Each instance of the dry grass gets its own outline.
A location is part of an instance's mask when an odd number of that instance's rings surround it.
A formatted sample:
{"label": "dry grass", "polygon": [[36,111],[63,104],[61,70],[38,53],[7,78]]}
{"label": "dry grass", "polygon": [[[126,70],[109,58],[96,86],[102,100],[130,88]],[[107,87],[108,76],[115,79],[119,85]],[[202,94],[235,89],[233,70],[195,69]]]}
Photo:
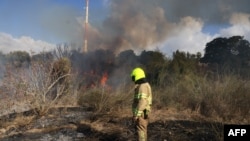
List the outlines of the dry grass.
{"label": "dry grass", "polygon": [[15,117],[13,121],[6,121],[8,122],[4,121],[1,121],[1,127],[7,128],[9,127],[24,126],[28,124],[34,120],[35,116],[24,116],[20,115],[16,117],[16,119]]}
{"label": "dry grass", "polygon": [[[225,123],[250,124],[250,97],[249,93],[250,87],[250,80],[243,80],[234,75],[220,76],[215,79],[208,79],[207,77],[203,77],[192,75],[182,76],[181,81],[175,81],[164,87],[156,86],[152,86],[153,94],[153,103],[152,112],[150,116],[150,123],[156,123],[159,121],[176,121],[180,120],[191,121],[215,121],[221,123]],[[74,91],[72,95],[66,95],[59,100],[54,106],[64,105],[62,106],[78,105],[86,107],[94,113],[89,118],[90,121],[84,121],[80,124],[86,125],[98,132],[108,134],[111,132],[117,131],[122,132],[119,126],[120,125],[108,124],[107,123],[126,119],[129,124],[131,115],[132,117],[131,107],[133,96],[133,84],[121,87],[114,89],[110,89],[106,87],[97,86],[93,88],[80,91]],[[23,126],[27,126],[35,117],[21,117],[21,116],[10,122],[1,122],[0,134],[3,134],[8,131]],[[58,130],[60,128],[52,127],[45,127],[47,128],[39,129],[27,130],[26,133],[47,132]],[[212,126],[214,133],[218,134],[218,138],[221,138],[221,132],[219,131],[217,126]],[[76,128],[74,125],[64,125],[66,126],[61,128]],[[109,129],[105,128],[108,126],[110,127]]]}
{"label": "dry grass", "polygon": [[0,123],[1,127],[0,125],[0,137],[3,137],[4,136],[6,132],[17,129],[21,127],[24,127],[29,125],[29,123],[31,123],[35,118],[35,116],[28,116],[18,115],[12,120],[14,121],[9,120],[11,121],[5,121],[1,120]]}
{"label": "dry grass", "polygon": [[120,89],[116,91],[111,91],[108,89],[100,88],[96,87],[96,88],[86,91],[80,95],[79,94],[78,104],[82,106],[92,107],[91,108],[92,110],[97,113],[105,113],[115,111],[122,111],[126,108],[131,105],[133,96],[132,95],[132,94],[127,92],[126,90]]}
{"label": "dry grass", "polygon": [[[153,86],[153,113],[153,119],[159,119],[159,117],[166,118],[176,118],[176,116],[179,118],[188,118],[207,119],[215,121],[233,123],[250,123],[250,103],[250,94],[248,93],[250,89],[250,81],[240,79],[236,76],[226,76],[221,76],[214,80],[209,79],[205,77],[191,76],[185,76],[182,80],[162,88],[157,87]],[[98,88],[87,91],[80,95],[78,102],[79,105],[92,107],[93,111],[101,113],[123,114],[126,116],[130,115],[130,107],[132,103],[133,94],[129,92],[130,88],[125,88],[115,91],[106,91]],[[182,115],[184,117],[178,117],[178,115]],[[172,116],[174,115],[174,117],[170,117],[169,114]]]}
{"label": "dry grass", "polygon": [[191,110],[189,111],[199,114],[204,117],[218,121],[225,122],[232,122],[249,123],[250,121],[249,117],[250,117],[249,105],[250,101],[250,94],[249,92],[250,88],[249,81],[240,79],[236,76],[222,76],[216,80],[207,79],[195,76],[191,77],[187,76],[180,81],[164,88],[159,88],[154,91],[154,105],[156,109],[161,109],[165,107],[177,109],[177,113],[179,111]]}
{"label": "dry grass", "polygon": [[[213,120],[212,121],[243,124],[250,123],[250,111],[249,113],[250,105],[250,97],[249,93],[250,87],[250,81],[240,79],[234,76],[223,76],[216,80],[211,80],[206,78],[185,76],[182,81],[180,81],[163,88],[153,86],[153,104],[151,118],[152,121],[167,119],[173,120],[176,119]],[[102,114],[106,114],[119,117],[131,117],[131,107],[133,96],[133,85],[118,88],[114,90],[106,89],[103,87],[97,87],[83,91],[78,96],[78,97],[70,95],[63,97],[61,101],[57,105],[78,105],[86,107],[97,115]],[[26,122],[19,122],[21,123],[29,123],[22,119]],[[14,125],[18,124],[16,120]]]}
{"label": "dry grass", "polygon": [[51,126],[53,127],[40,128],[27,130],[25,133],[27,134],[34,133],[47,133],[60,130],[61,129],[72,129],[76,130],[77,128],[77,126],[72,124],[66,124],[68,125],[63,125],[59,127]]}

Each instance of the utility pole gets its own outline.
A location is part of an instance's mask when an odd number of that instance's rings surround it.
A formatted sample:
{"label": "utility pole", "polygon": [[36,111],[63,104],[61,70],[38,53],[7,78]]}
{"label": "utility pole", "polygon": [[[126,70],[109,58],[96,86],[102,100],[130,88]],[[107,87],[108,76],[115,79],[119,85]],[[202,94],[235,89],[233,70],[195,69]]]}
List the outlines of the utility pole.
{"label": "utility pole", "polygon": [[86,53],[88,52],[88,40],[87,42],[88,38],[88,28],[87,30],[88,26],[88,8],[89,0],[84,0],[86,1],[85,6],[86,6],[85,9],[86,7],[85,11],[86,9],[85,13],[85,17],[84,32],[84,39],[83,52]]}

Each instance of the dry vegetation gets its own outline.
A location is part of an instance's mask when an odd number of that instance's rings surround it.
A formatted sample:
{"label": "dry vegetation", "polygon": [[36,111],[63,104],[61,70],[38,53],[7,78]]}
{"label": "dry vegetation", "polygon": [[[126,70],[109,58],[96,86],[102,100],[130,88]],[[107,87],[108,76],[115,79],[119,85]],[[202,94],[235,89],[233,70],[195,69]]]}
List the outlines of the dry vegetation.
{"label": "dry vegetation", "polygon": [[[1,109],[9,109],[11,114],[5,114],[9,112],[2,112],[0,123],[0,137],[4,140],[15,140],[16,138],[28,140],[26,137],[40,138],[39,134],[55,133],[64,130],[63,134],[69,134],[78,138],[71,137],[67,136],[68,140],[79,140],[83,139],[88,140],[131,140],[134,136],[134,130],[130,120],[131,116],[131,104],[133,96],[133,82],[125,83],[112,88],[108,83],[100,82],[100,77],[98,76],[97,82],[88,87],[82,86],[77,70],[72,71],[71,63],[68,58],[58,57],[58,59],[46,62],[42,61],[31,62],[29,67],[23,68],[7,68],[6,74],[0,91],[2,96]],[[158,139],[171,141],[192,140],[196,141],[207,140],[219,141],[223,140],[223,123],[250,124],[250,97],[249,93],[250,89],[250,81],[234,74],[213,74],[212,79],[210,75],[197,75],[194,73],[184,73],[180,75],[172,76],[166,73],[162,67],[160,74],[161,76],[152,87],[153,91],[153,109],[150,117],[149,132],[149,136],[150,140]],[[47,125],[42,124],[38,126],[38,121],[42,121],[45,119],[52,122]],[[71,107],[85,107],[79,111],[66,110]],[[64,110],[54,111],[50,111],[57,107],[63,107]],[[27,108],[21,109],[13,108],[14,105]],[[27,110],[31,110],[28,114],[23,112]],[[57,139],[66,137],[59,136]]]}
{"label": "dry vegetation", "polygon": [[[193,77],[186,77],[181,81],[175,84],[168,86],[164,88],[153,87],[154,98],[153,101],[153,107],[154,111],[164,111],[167,109],[174,109],[174,113],[178,114],[184,112],[183,117],[188,117],[192,115],[198,115],[203,119],[225,123],[231,123],[246,124],[250,122],[249,113],[250,115],[249,107],[250,97],[249,92],[250,88],[249,81],[240,79],[235,76],[221,76],[219,80],[213,81],[205,78]],[[84,92],[79,95],[78,104],[84,106],[91,107],[93,111],[98,112],[105,113],[122,111],[121,115],[130,108],[132,97],[131,87],[121,88],[115,91],[106,91],[101,88],[97,88]],[[156,113],[152,115],[156,118],[161,116],[164,112],[160,113],[162,114]],[[166,120],[169,116],[165,116]],[[131,113],[127,113],[128,115]]]}
{"label": "dry vegetation", "polygon": [[[208,98],[208,94],[212,93],[217,94],[216,99],[215,99],[212,94],[210,98],[216,100],[223,99],[223,95],[219,95],[217,91],[219,90],[213,87],[219,87],[222,89],[226,89],[228,82],[221,81],[208,88],[207,82],[200,82],[198,83],[205,93],[204,94],[190,95],[191,92],[186,91],[190,85],[190,79],[186,82],[184,81],[180,84],[176,84],[176,88],[169,86],[164,89],[159,89],[153,88],[154,96],[154,105],[150,120],[149,130],[150,139],[154,140],[158,138],[172,140],[181,140],[186,139],[191,134],[193,140],[200,140],[199,136],[206,140],[210,138],[218,140],[222,140],[222,124],[226,122],[235,123],[248,123],[249,121],[246,116],[239,115],[228,119],[229,115],[233,115],[233,111],[228,109],[228,113],[222,112],[226,115],[219,115],[223,107],[214,109],[213,107],[225,106],[228,107],[227,102],[223,103],[213,102],[203,103],[208,105],[202,105],[203,101]],[[86,108],[85,112],[90,111],[87,117],[78,120],[77,123],[69,124],[69,121],[60,125],[53,125],[46,127],[42,126],[38,127],[34,125],[36,120],[40,120],[43,118],[54,118],[54,120],[60,121],[60,115],[54,115],[51,113],[47,113],[44,117],[31,115],[27,116],[20,114],[11,120],[10,121],[2,120],[1,125],[1,135],[4,139],[12,137],[17,137],[21,134],[26,137],[38,134],[54,133],[63,129],[66,130],[73,130],[89,134],[89,136],[84,139],[93,140],[110,140],[124,140],[133,138],[133,128],[130,121],[131,115],[130,107],[133,95],[133,91],[131,91],[133,84],[125,87],[121,87],[116,90],[105,89],[107,87],[96,87],[79,93],[78,98],[78,105]],[[72,97],[64,97],[63,101],[70,101],[71,103],[63,103],[66,105],[72,105]],[[227,91],[235,91],[231,89]],[[207,132],[207,136],[203,137]],[[246,119],[243,122],[242,118]],[[236,86],[235,90],[239,88]],[[210,115],[206,113],[212,113]]]}
{"label": "dry vegetation", "polygon": [[7,70],[6,76],[3,83],[3,87],[6,88],[6,95],[13,95],[14,100],[13,103],[17,101],[22,101],[23,105],[28,105],[31,109],[35,109],[38,114],[41,115],[45,114],[51,107],[53,107],[58,100],[62,95],[67,95],[69,90],[69,85],[70,81],[69,77],[70,73],[70,63],[67,58],[63,58],[53,63],[43,62],[32,62],[29,68],[17,68],[10,66]]}

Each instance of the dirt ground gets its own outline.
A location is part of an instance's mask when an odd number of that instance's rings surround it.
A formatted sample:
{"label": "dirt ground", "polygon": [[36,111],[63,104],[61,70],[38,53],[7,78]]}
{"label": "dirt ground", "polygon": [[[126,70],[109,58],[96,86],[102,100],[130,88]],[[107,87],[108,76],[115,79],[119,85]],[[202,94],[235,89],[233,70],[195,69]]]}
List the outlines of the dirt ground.
{"label": "dirt ground", "polygon": [[[134,141],[135,139],[134,130],[129,113],[121,116],[118,114],[94,114],[85,108],[75,107],[70,108],[60,108],[52,109],[46,116],[34,116],[34,112],[30,111],[17,114],[11,114],[0,117],[0,140],[3,141],[36,141],[34,140],[43,141]],[[152,114],[148,129],[148,140],[151,141],[223,141],[223,124],[216,122],[209,122],[198,116],[182,113],[177,113],[174,111],[167,110],[163,111],[156,111]]]}

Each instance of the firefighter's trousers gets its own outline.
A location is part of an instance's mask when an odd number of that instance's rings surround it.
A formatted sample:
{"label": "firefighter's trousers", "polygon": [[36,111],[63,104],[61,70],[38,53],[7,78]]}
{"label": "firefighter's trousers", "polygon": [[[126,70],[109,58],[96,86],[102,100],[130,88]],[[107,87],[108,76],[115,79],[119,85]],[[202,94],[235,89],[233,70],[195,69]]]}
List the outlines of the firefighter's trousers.
{"label": "firefighter's trousers", "polygon": [[136,122],[137,137],[138,141],[147,141],[147,130],[148,122],[148,118],[140,117],[139,116],[137,123]]}

